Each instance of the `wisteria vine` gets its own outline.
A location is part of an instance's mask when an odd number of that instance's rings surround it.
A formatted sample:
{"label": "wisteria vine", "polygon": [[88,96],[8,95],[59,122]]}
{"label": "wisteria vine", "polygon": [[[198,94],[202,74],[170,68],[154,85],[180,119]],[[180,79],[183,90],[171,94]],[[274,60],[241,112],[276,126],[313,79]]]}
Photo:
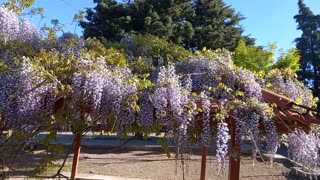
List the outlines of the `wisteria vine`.
{"label": "wisteria vine", "polygon": [[[1,63],[6,69],[0,71],[0,122],[8,129],[24,125],[40,125],[45,117],[47,121],[54,122],[56,109],[54,109],[56,100],[62,98],[66,101],[70,100],[70,108],[64,108],[70,111],[72,124],[80,123],[84,126],[89,122],[97,122],[106,124],[111,130],[121,135],[131,133],[136,129],[145,133],[150,133],[154,130],[154,126],[165,129],[165,137],[175,141],[181,154],[188,152],[188,148],[199,142],[204,146],[210,148],[216,139],[216,155],[218,163],[218,173],[222,174],[226,166],[226,156],[228,152],[229,129],[226,118],[233,118],[236,122],[236,139],[240,146],[244,137],[249,137],[253,143],[258,143],[261,133],[266,137],[267,149],[272,155],[276,153],[279,139],[276,124],[272,115],[272,107],[263,101],[261,88],[267,88],[287,96],[307,106],[311,106],[312,96],[311,92],[293,77],[281,76],[281,72],[275,71],[263,78],[259,77],[251,71],[233,66],[229,51],[211,52],[203,52],[183,61],[161,66],[161,58],[157,59],[158,63],[157,67],[152,67],[151,78],[143,79],[132,71],[129,66],[122,67],[108,65],[106,56],[91,56],[84,51],[85,41],[81,38],[71,33],[66,33],[55,41],[43,42],[35,27],[26,20],[21,20],[12,12],[0,6],[0,38],[5,44],[15,41],[34,47],[41,44],[45,47],[41,51],[53,51],[49,48],[55,48],[61,57],[76,58],[77,62],[68,67],[72,75],[69,81],[61,81],[51,72],[47,72],[45,65],[39,64],[35,65],[32,57],[13,57],[9,49],[0,50]],[[313,134],[308,135],[299,130],[288,135],[290,154],[293,159],[312,169],[318,166],[319,138]],[[120,42],[134,49],[135,44],[129,36]],[[140,47],[139,51],[141,55],[152,49]],[[149,66],[153,66],[152,59],[148,57],[145,64]],[[253,145],[253,154],[254,159],[257,152],[257,146]],[[63,91],[63,85],[70,87],[71,91]],[[150,82],[149,86],[141,86],[141,82]],[[261,124],[265,127],[262,133],[259,127]],[[213,104],[218,105],[219,109],[212,108]],[[128,59],[133,60],[130,53]]]}

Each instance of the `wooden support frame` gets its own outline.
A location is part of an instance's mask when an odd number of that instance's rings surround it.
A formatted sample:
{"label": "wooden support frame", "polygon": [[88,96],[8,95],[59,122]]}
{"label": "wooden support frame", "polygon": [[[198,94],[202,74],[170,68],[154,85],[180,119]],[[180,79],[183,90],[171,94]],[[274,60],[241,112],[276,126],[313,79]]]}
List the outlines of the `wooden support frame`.
{"label": "wooden support frame", "polygon": [[202,146],[202,154],[201,167],[201,171],[200,180],[205,180],[206,168],[206,160],[207,152],[207,148],[206,146]]}
{"label": "wooden support frame", "polygon": [[[231,150],[229,154],[229,170],[228,179],[231,180],[239,180],[240,178],[240,146],[236,141],[236,127],[235,120],[232,118],[227,119],[231,135],[230,140],[230,150]],[[203,145],[202,150],[201,170],[200,180],[205,180],[206,170],[206,165],[207,147]]]}
{"label": "wooden support frame", "polygon": [[[280,132],[288,132],[292,131],[291,127],[299,127],[306,131],[310,131],[310,124],[320,124],[320,120],[314,117],[309,114],[300,114],[296,112],[291,112],[290,109],[294,103],[294,101],[284,96],[279,95],[270,91],[263,89],[262,94],[263,97],[267,102],[276,104],[278,106],[272,111],[274,111],[276,119],[278,119],[283,123],[276,126]],[[229,165],[229,169],[228,180],[240,180],[240,144],[236,142],[236,123],[234,118],[228,118],[227,121],[230,131],[231,136],[230,141]],[[71,179],[75,179],[77,175],[77,171],[79,162],[81,143],[82,133],[77,133],[75,138],[73,162],[71,175]],[[201,169],[200,180],[205,180],[206,168],[207,147],[203,146],[202,149],[202,154]],[[213,102],[211,106],[210,110],[216,112],[220,110],[220,108],[217,102]],[[292,122],[297,123],[297,125],[292,126]]]}
{"label": "wooden support frame", "polygon": [[229,163],[229,175],[228,179],[231,180],[239,180],[240,178],[240,146],[238,142],[236,142],[236,127],[235,120],[232,118],[231,117],[229,124],[231,137],[230,138],[230,144]]}
{"label": "wooden support frame", "polygon": [[79,163],[81,147],[81,143],[82,135],[81,133],[77,133],[75,137],[75,142],[73,147],[74,149],[73,164],[72,163],[71,179],[74,180],[76,178],[77,174],[78,167]]}

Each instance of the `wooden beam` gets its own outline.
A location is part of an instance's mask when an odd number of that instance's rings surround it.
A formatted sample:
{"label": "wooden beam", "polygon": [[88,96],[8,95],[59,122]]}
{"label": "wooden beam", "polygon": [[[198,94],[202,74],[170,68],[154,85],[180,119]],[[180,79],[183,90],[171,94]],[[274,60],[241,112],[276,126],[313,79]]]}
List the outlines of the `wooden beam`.
{"label": "wooden beam", "polygon": [[77,133],[75,138],[74,149],[73,164],[72,163],[71,179],[74,180],[76,178],[77,174],[78,167],[79,163],[80,154],[81,146],[81,141],[82,135],[81,133]]}
{"label": "wooden beam", "polygon": [[206,160],[207,152],[207,148],[206,146],[202,146],[202,153],[201,168],[201,173],[200,180],[205,180],[206,168]]}
{"label": "wooden beam", "polygon": [[240,178],[240,147],[239,143],[236,142],[236,127],[235,120],[232,118],[230,118],[230,122],[229,124],[231,136],[230,141],[231,141],[230,143],[229,168],[229,180],[239,180]]}

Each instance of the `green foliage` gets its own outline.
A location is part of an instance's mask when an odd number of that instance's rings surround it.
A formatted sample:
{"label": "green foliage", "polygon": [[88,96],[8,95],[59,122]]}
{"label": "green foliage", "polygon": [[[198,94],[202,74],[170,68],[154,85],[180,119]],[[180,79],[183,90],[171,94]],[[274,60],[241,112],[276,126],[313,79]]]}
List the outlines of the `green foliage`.
{"label": "green foliage", "polygon": [[243,29],[239,26],[239,22],[244,19],[239,13],[235,13],[235,10],[224,4],[222,0],[215,1],[203,0],[181,0],[177,1],[165,0],[143,0],[135,1],[131,3],[119,2],[115,0],[95,0],[96,7],[87,9],[83,19],[83,14],[79,17],[81,27],[84,28],[84,37],[96,37],[100,40],[104,38],[112,42],[118,42],[128,34],[150,34],[193,50],[205,47],[212,49],[223,48],[234,50],[239,40],[242,38],[246,39],[248,44],[253,44],[254,40],[242,35]]}
{"label": "green foliage", "polygon": [[137,86],[138,91],[150,90],[151,89],[154,87],[154,84],[148,79],[149,75],[148,73],[144,74],[136,74]]}
{"label": "green foliage", "polygon": [[136,57],[132,57],[132,61],[129,65],[130,69],[135,73],[140,74],[147,74],[155,70],[156,68],[153,66],[151,66],[147,63],[147,59],[140,56]]}
{"label": "green foliage", "polygon": [[97,6],[93,9],[90,8],[86,10],[86,14],[85,17],[89,22],[80,21],[80,25],[85,28],[84,33],[84,37],[95,37],[99,38],[104,37],[110,40],[120,40],[125,34],[127,32],[131,31],[132,29],[129,24],[131,21],[131,17],[128,10],[127,4],[122,3],[118,4],[116,0],[94,0],[94,3],[97,3]]}
{"label": "green foliage", "polygon": [[28,44],[18,41],[14,40],[5,42],[0,40],[0,71],[4,70],[8,70],[8,64],[5,64],[6,61],[3,59],[10,59],[14,60],[14,64],[9,65],[11,66],[10,68],[18,67],[21,62],[21,57],[25,56],[26,57],[32,57],[37,56],[38,52],[39,54],[39,49],[34,48],[32,45]]}
{"label": "green foliage", "polygon": [[31,7],[35,2],[35,0],[3,0],[3,5],[10,10],[14,11],[16,14],[21,15],[21,14],[23,11],[24,10]]}
{"label": "green foliage", "polygon": [[137,36],[132,36],[132,40],[133,46],[128,48],[128,50],[132,52],[134,56],[140,56],[152,59],[153,61],[153,65],[158,66],[160,60],[162,64],[166,65],[171,62],[181,61],[185,61],[188,58],[192,56],[192,53],[189,51],[180,46],[162,39],[155,36],[149,35],[135,35]]}
{"label": "green foliage", "polygon": [[295,48],[291,48],[293,49],[290,49],[286,52],[281,54],[277,61],[272,67],[273,69],[276,68],[282,70],[289,70],[293,72],[291,73],[295,73],[299,70],[300,64],[299,65],[300,55],[297,49]]}
{"label": "green foliage", "polygon": [[266,71],[270,69],[270,67],[274,61],[273,59],[274,53],[274,49],[273,45],[269,45],[269,50],[265,50],[259,47],[257,47],[247,46],[243,40],[241,40],[238,45],[232,57],[232,59],[235,65],[241,67],[248,69],[252,71]]}
{"label": "green foliage", "polygon": [[43,50],[36,56],[32,59],[34,67],[36,67],[42,70],[44,78],[49,80],[52,82],[58,82],[59,85],[64,89],[63,87],[71,82],[71,78],[74,72],[74,65],[78,63],[78,60],[71,56],[72,57],[67,57],[57,51],[53,49],[53,50],[49,51]]}
{"label": "green foliage", "polygon": [[312,88],[315,97],[319,97],[320,93],[320,76],[319,71],[320,53],[319,49],[320,45],[320,31],[319,33],[320,25],[320,15],[314,15],[312,11],[306,5],[303,0],[299,0],[298,3],[299,10],[298,14],[294,16],[294,18],[298,24],[297,29],[302,31],[302,35],[295,40],[297,49],[299,50],[301,56],[300,65],[300,69],[298,72],[298,78],[304,81],[304,83]]}
{"label": "green foliage", "polygon": [[170,150],[168,145],[164,138],[159,138],[158,143],[161,144],[162,149],[163,149],[169,159],[171,156]]}
{"label": "green foliage", "polygon": [[195,0],[195,15],[192,19],[191,22],[195,30],[195,34],[192,38],[190,48],[202,49],[204,47],[211,49],[225,48],[229,50],[234,50],[238,44],[239,40],[243,38],[246,39],[248,44],[253,44],[254,40],[242,35],[243,29],[239,26],[239,22],[245,18],[240,14],[235,12],[235,10],[228,6],[221,0],[214,0],[216,1],[208,0]]}
{"label": "green foliage", "polygon": [[51,131],[46,137],[39,142],[39,146],[40,145],[45,149],[46,153],[42,155],[41,160],[39,164],[35,166],[33,171],[36,173],[40,173],[47,170],[47,168],[50,168],[56,164],[53,163],[57,161],[60,159],[59,155],[63,153],[65,153],[65,149],[63,145],[57,143],[57,132],[55,131]]}
{"label": "green foliage", "polygon": [[267,73],[272,69],[278,69],[284,71],[290,71],[294,75],[299,69],[299,64],[300,56],[298,50],[294,48],[290,49],[286,52],[282,52],[279,57],[275,61],[274,57],[276,46],[275,44],[270,44],[268,49],[264,49],[260,47],[251,46],[247,46],[243,40],[241,40],[232,56],[233,61],[236,66],[251,70],[251,71]]}
{"label": "green foliage", "polygon": [[59,20],[55,19],[52,19],[51,21],[51,25],[53,26],[49,26],[45,23],[41,29],[40,29],[42,33],[42,34],[45,38],[45,39],[49,41],[56,40],[58,36],[57,35],[58,32],[62,32],[63,34],[63,30],[64,24],[61,24]]}
{"label": "green foliage", "polygon": [[85,49],[83,55],[85,57],[90,57],[90,56],[94,58],[100,57],[104,57],[109,65],[124,66],[128,65],[127,64],[127,56],[120,50],[113,48],[112,47],[108,49],[100,42],[95,38],[87,38],[85,44]]}
{"label": "green foliage", "polygon": [[9,70],[9,68],[3,61],[2,62],[0,58],[0,72],[4,72]]}

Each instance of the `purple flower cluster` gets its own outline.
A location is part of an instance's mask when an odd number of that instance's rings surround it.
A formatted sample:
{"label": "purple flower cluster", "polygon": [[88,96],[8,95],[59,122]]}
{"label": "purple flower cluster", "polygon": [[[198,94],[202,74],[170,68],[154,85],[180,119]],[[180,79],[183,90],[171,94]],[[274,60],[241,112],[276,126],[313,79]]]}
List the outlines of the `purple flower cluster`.
{"label": "purple flower cluster", "polygon": [[260,99],[262,98],[261,88],[260,86],[255,80],[254,74],[250,71],[245,69],[238,68],[237,70],[236,68],[236,73],[238,78],[239,78],[242,89],[245,94],[250,97],[254,96]]}
{"label": "purple flower cluster", "polygon": [[236,141],[240,144],[242,143],[242,139],[243,137],[247,137],[252,140],[253,147],[252,152],[253,150],[253,159],[255,159],[257,151],[257,147],[256,146],[258,141],[260,129],[259,131],[259,125],[260,115],[257,113],[255,108],[251,106],[245,106],[241,105],[236,107],[233,111],[233,116],[237,117],[236,126]]}
{"label": "purple flower cluster", "polygon": [[[262,96],[260,84],[256,82],[255,77],[253,73],[247,70],[239,68],[233,67],[230,57],[229,53],[223,53],[210,58],[201,56],[192,58],[185,62],[176,63],[177,72],[184,74],[189,74],[192,80],[192,91],[201,91],[205,90],[209,87],[216,89],[212,96],[214,98],[220,100],[226,100],[230,101],[234,99],[230,92],[226,90],[232,88],[233,92],[240,91],[244,91],[244,96],[248,98],[253,97],[258,97],[260,100]],[[225,88],[218,90],[219,84],[223,84]]]}
{"label": "purple flower cluster", "polygon": [[227,124],[227,123],[222,122],[224,123],[218,123],[217,126],[217,139],[216,143],[217,147],[216,151],[216,155],[218,163],[218,174],[220,175],[224,174],[224,171],[226,167],[226,161],[225,156],[227,155],[228,151],[228,144],[227,144],[229,137],[229,130]]}
{"label": "purple flower cluster", "polygon": [[302,100],[302,105],[309,106],[307,107],[312,107],[313,105],[313,99],[312,91],[302,83],[300,82],[295,78],[284,74],[279,71],[272,71],[265,79],[264,85],[265,87],[267,83],[271,84],[271,85],[270,89],[278,93],[286,96],[294,100],[298,99]]}
{"label": "purple flower cluster", "polygon": [[194,114],[193,109],[187,106],[193,101],[189,97],[190,92],[182,88],[179,81],[179,77],[175,73],[175,69],[173,65],[168,65],[170,66],[160,68],[156,85],[157,85],[156,89],[152,97],[152,101],[155,108],[156,117],[161,125],[162,124],[168,128],[168,131],[172,131],[177,132],[176,136],[178,145],[182,153],[185,149],[184,148],[188,143],[187,134],[188,128],[191,124]]}
{"label": "purple flower cluster", "polygon": [[31,24],[28,20],[22,20],[20,23],[19,17],[12,11],[10,11],[3,7],[0,7],[0,38],[2,39],[6,42],[12,40],[18,40],[25,43],[34,44],[39,40],[39,34],[37,28]]}
{"label": "purple flower cluster", "polygon": [[79,62],[79,66],[77,67],[77,71],[72,79],[72,86],[73,94],[72,92],[73,114],[74,120],[79,120],[79,118],[84,118],[86,114],[90,116],[92,120],[96,120],[101,117],[104,122],[112,117],[116,122],[117,128],[119,133],[122,133],[124,129],[132,124],[135,120],[135,109],[134,107],[138,100],[133,96],[137,94],[137,89],[135,83],[130,81],[132,75],[129,69],[125,68],[113,68],[107,67],[104,58],[98,58],[95,60],[88,60],[84,59]]}
{"label": "purple flower cluster", "polygon": [[310,169],[311,170],[315,170],[320,164],[318,163],[320,163],[318,155],[320,148],[320,141],[318,135],[317,137],[314,133],[306,134],[304,131],[297,129],[293,132],[288,134],[288,142],[289,158],[290,158],[295,161],[302,164],[305,167]]}
{"label": "purple flower cluster", "polygon": [[154,117],[154,107],[152,103],[151,98],[148,93],[140,93],[139,96],[139,104],[140,110],[138,114],[137,121],[138,125],[141,127],[142,127],[148,131],[152,130],[151,129],[152,124]]}
{"label": "purple flower cluster", "polygon": [[[221,77],[224,72],[233,72],[231,71],[225,71],[226,68],[222,62],[210,60],[209,58],[203,57],[198,57],[194,58],[190,58],[187,62],[180,62],[175,65],[178,73],[186,74],[190,74],[192,82],[192,90],[195,91],[201,91],[205,90],[206,87],[216,87],[222,81]],[[234,78],[226,78],[226,80],[230,81],[234,80]]]}
{"label": "purple flower cluster", "polygon": [[59,52],[65,54],[63,55],[69,56],[73,55],[78,58],[82,57],[81,56],[81,51],[83,48],[85,44],[85,42],[83,38],[81,38],[76,34],[68,32],[69,33],[63,33],[61,37],[60,36],[57,42],[56,48]]}
{"label": "purple flower cluster", "polygon": [[121,75],[117,74],[117,71],[113,72],[116,74],[113,76],[120,76],[122,79],[120,93],[118,96],[120,95],[120,112],[119,110],[117,119],[119,120],[119,124],[118,131],[119,132],[123,131],[123,128],[131,127],[130,126],[135,120],[135,115],[136,111],[134,107],[137,103],[137,98],[134,97],[137,95],[137,89],[135,81],[130,81],[133,75],[131,73],[130,69],[126,68],[122,68],[118,69],[118,71]]}
{"label": "purple flower cluster", "polygon": [[38,44],[39,40],[40,40],[39,33],[36,27],[29,22],[28,20],[24,19],[20,24],[19,33],[17,37],[17,39],[25,43],[31,44],[34,45]]}
{"label": "purple flower cluster", "polygon": [[32,67],[30,60],[24,57],[19,68],[15,70],[7,71],[9,72],[0,73],[0,77],[3,77],[4,82],[0,84],[0,99],[1,103],[0,110],[8,124],[8,128],[18,127],[25,124],[39,125],[39,121],[43,119],[48,119],[53,113],[54,96],[53,92],[56,88],[55,83],[47,83],[42,77],[40,72],[36,68]]}
{"label": "purple flower cluster", "polygon": [[17,36],[19,32],[19,19],[17,15],[12,11],[10,11],[3,7],[0,7],[0,38],[4,40],[5,42],[10,40],[14,40],[17,39]]}
{"label": "purple flower cluster", "polygon": [[[72,79],[72,85],[71,83],[72,92],[73,116],[74,120],[80,120],[80,118],[84,118],[84,114],[81,114],[81,112],[89,113],[90,112],[92,116],[91,118],[98,118],[100,109],[100,104],[104,82],[105,81],[104,76],[105,70],[102,62],[102,66],[98,63],[96,64],[96,68],[93,68],[94,64],[94,61],[83,59],[79,62],[79,72],[75,73]],[[104,59],[97,59],[101,61],[104,61]]]}
{"label": "purple flower cluster", "polygon": [[210,100],[209,100],[207,95],[203,92],[202,91],[200,95],[202,106],[203,120],[202,124],[203,124],[201,137],[202,143],[202,145],[207,147],[209,146],[212,139],[212,132],[210,124],[210,110],[211,104]]}
{"label": "purple flower cluster", "polygon": [[262,116],[261,119],[263,124],[265,128],[267,140],[267,149],[269,153],[273,156],[276,154],[278,147],[279,142],[279,138],[278,134],[276,130],[276,126],[274,122],[269,118],[266,116]]}

